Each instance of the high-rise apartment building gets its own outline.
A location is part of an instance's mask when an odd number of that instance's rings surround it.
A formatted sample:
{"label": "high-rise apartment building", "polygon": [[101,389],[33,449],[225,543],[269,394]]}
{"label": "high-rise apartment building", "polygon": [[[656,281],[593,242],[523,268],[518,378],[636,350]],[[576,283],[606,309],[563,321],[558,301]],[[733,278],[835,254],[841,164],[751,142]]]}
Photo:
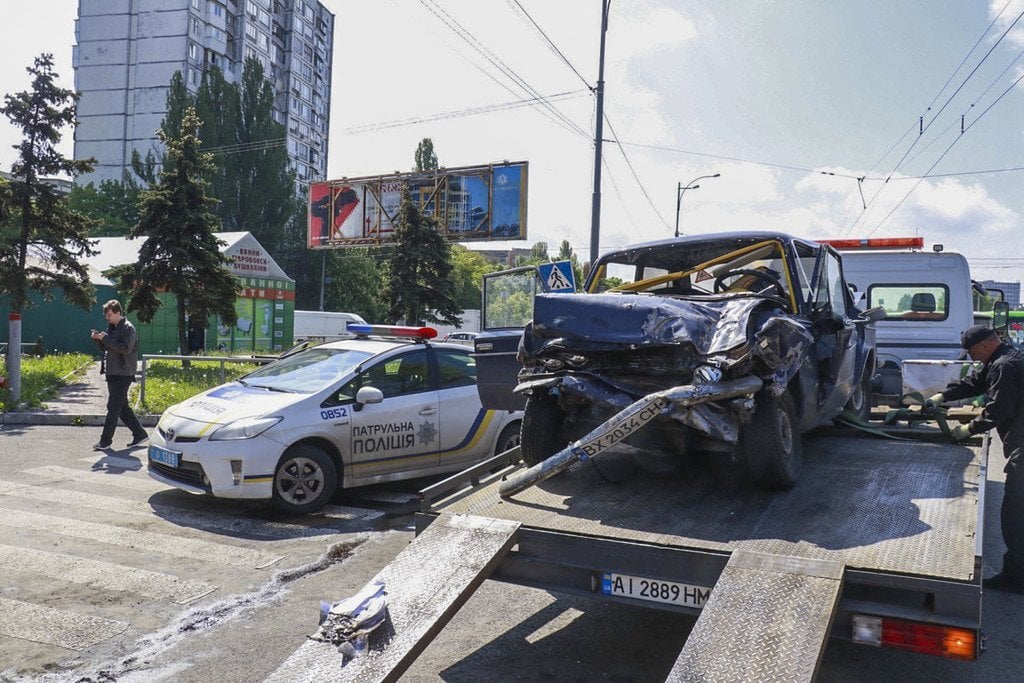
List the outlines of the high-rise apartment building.
{"label": "high-rise apartment building", "polygon": [[155,134],[166,111],[166,97],[173,73],[180,70],[190,91],[197,91],[204,70],[216,64],[230,82],[240,82],[244,60],[252,56],[260,61],[274,92],[274,118],[286,127],[288,148],[300,185],[326,176],[334,23],[334,15],[315,0],[79,0],[73,63],[76,89],[82,94],[76,111],[79,124],[75,132],[75,158],[96,157],[96,170],[79,178],[78,183],[121,180],[130,167],[133,149],[143,155],[160,146]]}

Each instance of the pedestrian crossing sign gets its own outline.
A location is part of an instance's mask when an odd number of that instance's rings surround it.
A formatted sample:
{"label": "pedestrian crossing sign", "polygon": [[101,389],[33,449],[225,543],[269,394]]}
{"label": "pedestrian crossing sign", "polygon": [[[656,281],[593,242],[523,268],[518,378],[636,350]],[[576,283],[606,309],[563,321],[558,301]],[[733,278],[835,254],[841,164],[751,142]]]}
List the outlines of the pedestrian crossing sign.
{"label": "pedestrian crossing sign", "polygon": [[542,264],[538,266],[539,277],[544,284],[546,291],[553,293],[574,293],[576,290],[574,275],[570,260]]}

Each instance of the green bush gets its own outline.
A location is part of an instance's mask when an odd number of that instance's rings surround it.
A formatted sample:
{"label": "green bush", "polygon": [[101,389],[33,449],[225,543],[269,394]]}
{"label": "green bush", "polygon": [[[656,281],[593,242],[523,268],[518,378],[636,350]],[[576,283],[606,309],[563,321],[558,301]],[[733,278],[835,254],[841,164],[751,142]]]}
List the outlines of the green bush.
{"label": "green bush", "polygon": [[[151,360],[147,362],[145,401],[140,412],[150,414],[160,414],[170,406],[180,402],[225,382],[231,381],[255,369],[258,365],[246,363],[226,363],[224,377],[222,381],[219,362],[190,360],[191,367],[183,368],[181,361],[161,361]],[[136,402],[140,389],[139,384],[134,384],[132,388],[131,399]]]}
{"label": "green bush", "polygon": [[[48,355],[43,357],[21,356],[21,398],[20,402],[31,408],[42,407],[46,401],[55,397],[59,389],[74,380],[75,374],[84,374],[88,364],[94,360],[90,355],[78,353]],[[0,410],[6,411],[14,409],[8,380],[0,391]],[[6,370],[0,365],[0,376],[6,377]]]}

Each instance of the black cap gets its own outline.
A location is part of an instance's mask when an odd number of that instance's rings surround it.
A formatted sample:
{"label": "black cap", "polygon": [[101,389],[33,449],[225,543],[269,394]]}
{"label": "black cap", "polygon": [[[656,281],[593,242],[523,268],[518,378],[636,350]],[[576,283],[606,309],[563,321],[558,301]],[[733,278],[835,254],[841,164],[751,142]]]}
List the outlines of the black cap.
{"label": "black cap", "polygon": [[973,325],[964,330],[961,336],[961,346],[965,349],[969,349],[976,344],[995,336],[995,331],[991,328],[984,325]]}

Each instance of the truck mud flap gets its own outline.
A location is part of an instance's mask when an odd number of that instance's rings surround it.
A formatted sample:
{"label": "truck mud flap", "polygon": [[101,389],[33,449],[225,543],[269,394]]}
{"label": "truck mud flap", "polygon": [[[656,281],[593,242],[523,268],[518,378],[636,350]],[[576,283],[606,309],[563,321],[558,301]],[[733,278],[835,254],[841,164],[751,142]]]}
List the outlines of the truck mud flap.
{"label": "truck mud flap", "polygon": [[298,648],[267,680],[272,681],[396,681],[479,586],[501,562],[516,542],[519,523],[467,515],[444,514],[436,520],[372,580],[385,583],[388,619],[382,628],[391,635],[383,645],[372,642],[368,652],[347,660],[334,644],[310,640]]}
{"label": "truck mud flap", "polygon": [[733,553],[666,680],[673,681],[810,681],[814,679],[833,620],[842,586],[844,566],[841,562],[774,555],[739,550]]}

